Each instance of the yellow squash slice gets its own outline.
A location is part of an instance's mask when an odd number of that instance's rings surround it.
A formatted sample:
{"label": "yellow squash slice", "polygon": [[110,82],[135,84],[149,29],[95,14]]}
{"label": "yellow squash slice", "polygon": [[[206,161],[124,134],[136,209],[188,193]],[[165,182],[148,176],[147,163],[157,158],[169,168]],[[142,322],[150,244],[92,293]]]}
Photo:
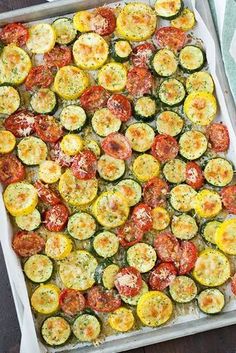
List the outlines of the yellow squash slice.
{"label": "yellow squash slice", "polygon": [[47,315],[52,314],[58,310],[59,306],[59,298],[60,290],[56,285],[52,284],[43,284],[38,287],[33,293],[31,299],[31,304],[34,310],[41,314]]}
{"label": "yellow squash slice", "polygon": [[225,253],[231,255],[236,255],[236,218],[232,219],[229,219],[224,221],[218,228],[216,232],[216,236],[215,239],[216,243],[220,250],[221,250]]}
{"label": "yellow squash slice", "polygon": [[184,111],[189,120],[190,120],[195,124],[203,126],[207,126],[208,125],[215,119],[217,111],[217,105],[215,97],[210,93],[206,92],[193,92],[188,95],[184,103]]}
{"label": "yellow squash slice", "polygon": [[115,330],[121,332],[126,332],[130,330],[133,327],[134,323],[134,317],[132,312],[133,311],[124,307],[120,307],[110,314],[108,321],[111,327]]}
{"label": "yellow squash slice", "polygon": [[55,46],[56,38],[56,34],[53,28],[50,24],[46,23],[38,23],[40,24],[33,25],[29,30],[29,38],[26,44],[29,51],[30,50],[32,53],[37,54],[43,54],[49,52]]}

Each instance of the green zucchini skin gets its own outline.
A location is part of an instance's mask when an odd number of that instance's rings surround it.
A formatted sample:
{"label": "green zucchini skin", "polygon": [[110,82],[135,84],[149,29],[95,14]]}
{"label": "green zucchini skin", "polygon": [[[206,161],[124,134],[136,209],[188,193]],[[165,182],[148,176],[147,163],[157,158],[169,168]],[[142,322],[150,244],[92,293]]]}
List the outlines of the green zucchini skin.
{"label": "green zucchini skin", "polygon": [[[169,293],[173,301],[180,304],[185,304],[193,301],[196,297],[198,292],[198,288],[195,282],[190,276],[184,275],[179,275],[181,276],[177,276],[170,285],[169,288]],[[178,292],[177,295],[174,295],[173,288],[174,283],[176,280],[180,280],[184,281],[185,280],[189,281],[189,284],[191,281],[194,286],[194,291],[192,295],[192,296],[189,297],[189,299],[185,298],[187,299],[183,301],[180,297],[178,299]],[[179,292],[180,296],[181,296],[182,291]]]}
{"label": "green zucchini skin", "polygon": [[178,17],[181,13],[184,8],[184,4],[182,0],[181,0],[181,4],[180,7],[177,12],[170,16],[162,16],[164,15],[160,16],[157,12],[157,15],[163,19],[168,20],[172,20]]}
{"label": "green zucchini skin", "polygon": [[41,257],[47,257],[46,255],[38,254],[39,255],[35,254],[37,255],[33,255],[29,258],[28,258],[24,264],[24,271],[25,275],[31,282],[36,284],[45,283],[49,281],[52,277],[54,272],[54,266],[53,262],[50,258],[46,259],[48,260],[48,265],[52,266],[51,267],[50,271],[51,271],[48,277],[43,280],[37,281],[33,280],[32,277],[29,276],[29,272],[27,275],[27,272],[26,267],[28,262],[34,257],[34,258]]}
{"label": "green zucchini skin", "polygon": [[[98,169],[98,173],[101,179],[107,182],[116,182],[116,183],[122,179],[125,174],[126,170],[126,166],[124,162],[121,160],[116,159],[106,154],[105,154],[101,156],[98,162]],[[100,166],[101,162],[99,163],[102,159],[103,162],[105,162],[108,164],[110,163],[114,165],[116,162],[117,164],[117,171],[119,165],[119,174],[116,170],[116,174],[112,177],[108,175],[105,174],[105,171],[102,170],[102,166]]]}
{"label": "green zucchini skin", "polygon": [[[151,56],[149,64],[151,70],[154,75],[155,76],[161,78],[167,78],[172,76],[176,73],[178,66],[178,61],[176,56],[173,52],[172,50],[164,48],[160,49],[155,53]],[[173,65],[175,62],[175,69],[170,72],[165,74],[160,72],[160,69],[158,73],[157,70],[155,66],[155,60],[160,54],[164,53],[164,52],[169,55],[169,60],[172,60]],[[159,62],[159,67],[164,66],[164,65]]]}
{"label": "green zucchini skin", "polygon": [[[130,44],[127,40],[123,39],[117,39],[112,42],[109,49],[111,57],[117,62],[122,63],[126,62],[128,61],[130,57],[132,52],[132,48]],[[123,57],[118,54],[116,48],[117,43],[119,43],[120,42],[126,42],[128,47],[129,44],[131,50],[127,56]]]}
{"label": "green zucchini skin", "polygon": [[[41,89],[39,90],[33,94],[30,101],[30,105],[32,109],[35,113],[40,114],[46,115],[47,114],[54,115],[58,109],[58,99],[55,93],[49,89]],[[51,93],[54,100],[54,102],[52,102],[51,107],[49,105],[48,108],[46,111],[38,111],[40,110],[36,108],[35,103],[37,103],[37,98],[38,99],[40,99],[40,97],[37,97],[38,93],[42,90],[47,90],[50,95]],[[35,99],[36,101],[34,101]]]}
{"label": "green zucchini skin", "polygon": [[[97,256],[102,259],[106,260],[112,258],[117,252],[119,248],[119,241],[117,237],[115,239],[116,234],[113,232],[109,230],[104,229],[95,233],[95,234],[91,239],[90,243],[91,247],[91,251]],[[112,250],[116,250],[116,252],[106,253],[106,250],[108,250],[103,248],[103,249],[97,247],[95,243],[97,239],[102,233],[106,233],[110,233],[110,236],[114,236],[114,242],[117,242],[117,244],[112,244],[114,245],[114,249]],[[105,235],[108,236],[107,234]],[[105,252],[103,251],[104,250],[105,250]]]}
{"label": "green zucchini skin", "polygon": [[[198,71],[202,70],[206,63],[206,54],[202,49],[195,45],[187,45],[183,48],[182,48],[179,54],[179,66],[181,69],[183,71],[187,73],[191,74]],[[191,48],[200,50],[199,51],[200,54],[201,52],[202,58],[201,62],[199,65],[192,69],[188,68],[181,59],[181,52],[182,54],[184,50],[185,52],[187,47],[189,49]]]}
{"label": "green zucchini skin", "polygon": [[[176,107],[182,104],[186,96],[186,91],[184,86],[182,82],[174,78],[167,78],[161,83],[158,92],[158,97],[160,102],[165,106],[172,107]],[[180,95],[179,98],[177,100],[173,99],[171,100],[166,98],[165,96],[165,92],[166,90],[165,85],[171,81],[179,88],[180,92],[179,91]]]}
{"label": "green zucchini skin", "polygon": [[62,347],[66,345],[70,340],[72,336],[72,331],[70,328],[70,334],[68,338],[62,343],[57,345],[52,345],[47,342],[44,337],[42,331],[44,323],[49,319],[52,318],[56,317],[64,319],[69,325],[69,321],[65,319],[62,315],[58,314],[60,315],[56,315],[49,317],[47,317],[43,322],[40,329],[40,337],[43,343],[50,347],[55,348]]}
{"label": "green zucchini skin", "polygon": [[[221,313],[224,308],[226,303],[225,302],[225,297],[224,293],[217,288],[208,288],[203,290],[198,294],[197,299],[197,303],[199,310],[203,313],[207,315],[216,315],[220,313]],[[204,310],[199,301],[199,299],[205,292],[214,292],[216,294],[220,295],[223,299],[223,306],[218,311],[214,312],[208,312]]]}
{"label": "green zucchini skin", "polygon": [[[146,93],[143,97],[139,98],[135,104],[134,103],[133,112],[134,116],[136,120],[145,122],[149,122],[153,121],[156,116],[157,112],[157,100],[155,96],[147,94]],[[137,106],[137,102],[141,100],[141,99],[145,99],[146,97],[147,101],[149,98],[155,105],[155,111],[151,114],[149,116],[145,116],[140,112],[138,112]]]}
{"label": "green zucchini skin", "polygon": [[57,41],[58,44],[63,45],[69,45],[73,44],[77,37],[77,33],[78,33],[75,28],[74,29],[73,23],[71,19],[66,17],[62,17],[64,18],[59,18],[53,21],[52,26],[52,27],[56,26],[57,23],[63,21],[68,21],[68,24],[72,25],[71,26],[72,31],[73,29],[74,34],[72,35],[71,36],[70,40],[62,43],[61,41]]}
{"label": "green zucchini skin", "polygon": [[219,227],[222,222],[222,221],[218,219],[213,219],[215,220],[211,220],[207,221],[201,225],[200,232],[200,233],[204,239],[206,241],[212,243],[210,244],[215,244],[214,239],[210,240],[205,233],[207,229],[210,225],[210,224],[215,223],[216,226],[216,222]]}

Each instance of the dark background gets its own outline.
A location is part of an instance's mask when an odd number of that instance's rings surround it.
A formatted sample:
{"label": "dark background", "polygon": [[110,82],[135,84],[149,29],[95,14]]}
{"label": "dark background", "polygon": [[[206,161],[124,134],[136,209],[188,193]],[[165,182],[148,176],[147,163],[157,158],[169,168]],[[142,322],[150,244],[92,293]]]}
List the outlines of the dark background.
{"label": "dark background", "polygon": [[[166,342],[129,351],[131,353],[236,353],[236,334],[235,336],[236,325],[229,327],[211,331]],[[14,306],[9,283],[6,271],[2,252],[0,247],[0,353],[19,353],[20,332]],[[46,1],[40,0],[0,0],[0,12],[8,11],[14,9],[25,7],[42,3]],[[26,353],[34,353],[32,352],[23,352]]]}

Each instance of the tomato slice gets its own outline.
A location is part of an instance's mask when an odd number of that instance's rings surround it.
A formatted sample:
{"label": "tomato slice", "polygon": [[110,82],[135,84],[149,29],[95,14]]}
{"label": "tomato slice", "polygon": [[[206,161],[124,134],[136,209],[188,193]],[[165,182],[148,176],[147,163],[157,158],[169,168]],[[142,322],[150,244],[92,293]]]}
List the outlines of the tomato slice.
{"label": "tomato slice", "polygon": [[36,233],[35,232],[19,231],[14,235],[12,245],[13,249],[19,256],[24,257],[28,257],[36,254],[42,251],[45,245],[45,240]]}
{"label": "tomato slice", "polygon": [[90,308],[98,312],[102,312],[106,313],[107,312],[111,312],[117,309],[121,306],[121,300],[117,294],[112,290],[105,290],[103,287],[99,286],[94,286],[88,291],[87,296],[87,303]]}
{"label": "tomato slice", "polygon": [[231,279],[231,290],[234,295],[236,295],[236,272]]}
{"label": "tomato slice", "polygon": [[110,96],[108,92],[101,86],[97,85],[99,86],[92,86],[86,89],[80,98],[80,103],[83,109],[87,111],[88,113],[92,114],[97,110],[106,107],[107,103],[108,100]]}
{"label": "tomato slice", "polygon": [[61,292],[59,298],[59,303],[61,308],[64,313],[70,316],[73,316],[84,310],[85,306],[85,299],[82,293],[81,294],[78,290],[65,288]]}
{"label": "tomato slice", "polygon": [[166,202],[166,198],[169,191],[169,187],[167,183],[163,180],[157,177],[154,177],[144,184],[143,190],[144,196],[144,202],[151,207],[154,208],[158,206],[165,206]]}
{"label": "tomato slice", "polygon": [[203,172],[201,168],[196,162],[191,161],[186,163],[186,183],[193,188],[197,190],[201,188],[204,184],[204,176]]}
{"label": "tomato slice", "polygon": [[125,267],[120,270],[116,276],[115,281],[115,286],[118,290],[119,294],[132,297],[136,295],[140,292],[142,285],[142,278],[140,272],[135,268],[131,266],[127,267]]}
{"label": "tomato slice", "polygon": [[0,34],[0,40],[5,44],[9,44],[13,43],[19,46],[24,46],[29,38],[29,34],[28,30],[23,24],[19,23],[12,23],[5,26],[4,26]]}
{"label": "tomato slice", "polygon": [[149,68],[149,64],[151,56],[153,55],[156,50],[153,44],[149,43],[145,43],[139,45],[134,48],[133,47],[133,52],[131,56],[131,60],[133,65],[137,67],[139,67],[147,69]]}
{"label": "tomato slice", "polygon": [[64,66],[69,65],[72,61],[72,53],[71,48],[64,46],[55,46],[51,51],[45,54],[44,55],[44,60],[48,68],[60,68]]}
{"label": "tomato slice", "polygon": [[144,203],[141,203],[134,207],[131,218],[138,227],[144,232],[146,232],[152,229],[153,223],[151,212],[151,207]]}
{"label": "tomato slice", "polygon": [[50,156],[52,160],[57,162],[60,166],[65,167],[70,167],[74,159],[74,157],[68,155],[63,152],[60,146],[60,140],[59,142],[51,144],[50,147]]}
{"label": "tomato slice", "polygon": [[117,117],[123,122],[126,122],[131,118],[132,114],[132,109],[131,104],[127,97],[121,94],[114,94],[108,99],[107,104],[107,108]]}
{"label": "tomato slice", "polygon": [[54,143],[58,141],[62,136],[63,135],[63,131],[59,124],[58,124],[53,116],[47,115],[38,115],[36,119],[35,126],[36,134],[45,142]]}
{"label": "tomato slice", "polygon": [[91,20],[91,29],[97,33],[102,36],[106,36],[111,34],[115,31],[116,25],[116,18],[114,13],[112,9],[110,8],[105,7],[101,7],[97,9]]}
{"label": "tomato slice", "polygon": [[26,176],[26,173],[24,165],[20,162],[16,156],[12,154],[7,154],[9,155],[4,155],[0,156],[0,182],[6,185],[8,185],[12,183],[19,182],[24,180]]}
{"label": "tomato slice", "polygon": [[209,126],[208,130],[207,130],[211,147],[215,152],[224,152],[228,150],[230,142],[229,134],[228,130],[226,126],[220,123],[214,123]]}
{"label": "tomato slice", "polygon": [[177,51],[181,49],[185,44],[187,40],[187,38],[186,34],[183,30],[173,27],[160,27],[156,32],[156,38],[158,43],[160,47],[166,47],[172,50]]}
{"label": "tomato slice", "polygon": [[133,245],[141,241],[143,237],[144,232],[141,230],[133,220],[127,220],[124,225],[119,228],[117,233],[121,246],[126,247],[132,246]]}
{"label": "tomato slice", "polygon": [[180,245],[177,239],[171,232],[167,231],[161,233],[157,235],[154,241],[154,246],[157,252],[158,257],[163,261],[166,262],[177,262],[179,261],[180,251]]}
{"label": "tomato slice", "polygon": [[43,184],[40,180],[37,180],[34,184],[34,186],[37,190],[39,198],[45,203],[49,205],[53,206],[62,202],[59,196],[55,192],[50,189],[48,185]]}
{"label": "tomato slice", "polygon": [[52,74],[50,70],[44,65],[40,65],[32,68],[31,69],[27,77],[25,82],[25,86],[27,90],[32,90],[38,88],[45,88],[49,87],[52,83],[54,79]]}
{"label": "tomato slice", "polygon": [[105,153],[113,157],[118,159],[125,160],[130,158],[132,154],[132,150],[129,143],[128,139],[123,135],[119,133],[111,133],[103,140],[101,146]]}
{"label": "tomato slice", "polygon": [[182,241],[180,245],[180,257],[178,269],[179,274],[182,275],[189,273],[193,268],[197,259],[198,255],[198,250],[196,246],[192,242],[188,241]]}
{"label": "tomato slice", "polygon": [[44,216],[44,220],[45,226],[49,231],[56,232],[62,231],[65,227],[68,220],[69,214],[69,212],[67,208],[64,204],[57,204],[45,212]]}
{"label": "tomato slice", "polygon": [[97,158],[95,154],[92,151],[88,150],[84,150],[75,157],[72,164],[71,168],[74,176],[79,179],[82,180],[86,180],[90,179],[95,178],[97,169]]}
{"label": "tomato slice", "polygon": [[155,137],[151,150],[153,156],[161,162],[164,163],[173,159],[177,156],[179,150],[178,143],[175,138],[169,135],[164,134],[160,134]]}
{"label": "tomato slice", "polygon": [[139,67],[135,67],[130,70],[129,71],[127,77],[127,82],[126,87],[129,93],[134,96],[141,96],[150,92],[153,86],[153,78],[151,72],[147,69]]}
{"label": "tomato slice", "polygon": [[236,214],[236,185],[225,186],[221,191],[221,196],[224,207],[226,208],[228,212],[232,214]]}
{"label": "tomato slice", "polygon": [[166,262],[159,264],[151,273],[149,279],[149,284],[152,290],[157,290],[162,291],[168,287],[172,282],[175,278],[177,274],[177,270],[173,264],[168,262]]}
{"label": "tomato slice", "polygon": [[15,137],[25,137],[30,135],[34,133],[35,131],[35,115],[31,112],[30,111],[25,109],[26,110],[20,110],[13,114],[12,114],[5,119],[4,123],[4,127],[8,130],[12,132]]}

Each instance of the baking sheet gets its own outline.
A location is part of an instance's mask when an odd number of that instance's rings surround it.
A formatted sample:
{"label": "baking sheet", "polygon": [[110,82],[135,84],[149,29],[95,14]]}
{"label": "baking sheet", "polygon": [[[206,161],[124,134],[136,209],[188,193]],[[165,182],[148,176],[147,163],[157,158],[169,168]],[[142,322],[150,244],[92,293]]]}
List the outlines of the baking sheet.
{"label": "baking sheet", "polygon": [[[228,302],[222,315],[215,317],[207,317],[190,305],[189,314],[184,316],[179,317],[167,325],[157,329],[144,328],[140,331],[108,337],[105,343],[98,347],[79,345],[79,347],[83,347],[82,352],[107,352],[113,353],[178,337],[185,335],[207,330],[213,328],[225,326],[236,323],[236,302],[232,297],[231,301],[229,291],[227,295]],[[19,259],[15,255],[11,247],[11,227],[3,203],[1,196],[0,199],[0,210],[1,218],[0,227],[1,241],[11,284],[22,334],[22,338],[21,353],[45,353],[46,351],[43,346],[38,344],[32,316],[26,287]],[[225,92],[227,85],[221,66],[222,65],[219,51],[214,42],[198,12],[195,13],[198,24],[194,32],[196,36],[202,39],[206,47],[208,63],[215,82],[217,96],[220,108],[217,120],[223,120],[228,127],[231,139],[231,148],[229,152],[229,159],[234,160],[236,166],[236,140],[225,101],[227,97],[227,106],[231,109],[232,119],[234,107],[231,101],[230,105],[230,95]],[[56,16],[60,14],[64,15],[80,9],[89,8],[112,2],[100,0],[74,1],[69,2],[63,0],[57,3],[42,5],[13,12],[0,15],[0,24],[15,21],[29,21]],[[203,2],[206,6],[206,1],[199,0],[196,5],[201,5],[204,12],[210,16],[208,7],[203,8]],[[194,6],[194,1],[185,0],[185,4],[189,7]],[[220,79],[220,84],[216,76],[216,69]],[[55,351],[65,351],[64,347]],[[49,349],[48,352],[54,352],[54,349]],[[154,1],[147,2],[153,4]]]}

